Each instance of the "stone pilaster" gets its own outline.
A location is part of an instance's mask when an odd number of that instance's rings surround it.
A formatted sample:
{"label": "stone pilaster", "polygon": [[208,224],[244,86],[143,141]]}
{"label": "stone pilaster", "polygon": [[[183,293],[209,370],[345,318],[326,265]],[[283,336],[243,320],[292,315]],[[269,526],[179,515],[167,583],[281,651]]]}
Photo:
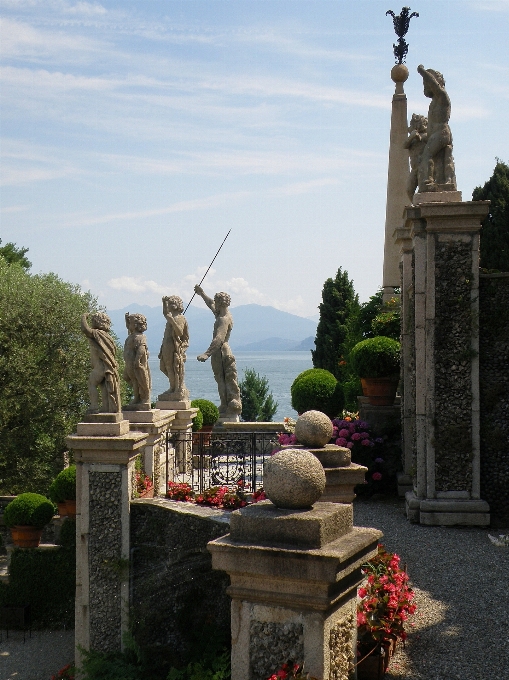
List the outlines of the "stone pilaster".
{"label": "stone pilaster", "polygon": [[375,555],[381,531],[352,527],[352,505],[317,502],[311,510],[278,510],[269,500],[232,513],[230,524],[231,533],[208,544],[212,557],[213,568],[227,571],[231,584],[227,591],[231,598],[232,648],[232,680],[265,680],[290,658],[303,663],[311,676],[332,680],[347,680],[352,672],[356,639],[356,588],[362,580],[361,565]]}
{"label": "stone pilaster", "polygon": [[[121,419],[121,414],[107,414],[122,431],[127,430],[124,434],[104,436],[102,423],[78,423],[77,434],[67,437],[67,446],[73,451],[77,469],[77,501],[76,594],[75,617],[76,662],[81,663],[78,647],[106,652],[120,650],[122,646],[122,635],[128,628],[129,566],[130,554],[129,531],[129,511],[131,496],[134,459],[146,444],[147,435],[140,432],[129,432],[129,422]],[[99,434],[93,435],[93,425],[98,425],[96,430]]]}
{"label": "stone pilaster", "polygon": [[171,410],[152,409],[148,411],[124,411],[123,416],[129,421],[131,431],[143,432],[148,435],[144,451],[144,471],[152,479],[154,486],[154,495],[166,495],[166,455],[165,442],[166,434],[175,418],[177,411]]}
{"label": "stone pilaster", "polygon": [[479,393],[479,324],[479,226],[488,209],[488,202],[465,202],[448,200],[440,203],[441,196],[426,196],[426,200],[433,198],[438,202],[428,203],[418,194],[415,206],[407,208],[407,224],[412,240],[413,254],[415,400],[415,448],[414,491],[406,494],[408,519],[425,524],[453,525],[458,524],[483,526],[489,524],[489,506],[480,498]]}

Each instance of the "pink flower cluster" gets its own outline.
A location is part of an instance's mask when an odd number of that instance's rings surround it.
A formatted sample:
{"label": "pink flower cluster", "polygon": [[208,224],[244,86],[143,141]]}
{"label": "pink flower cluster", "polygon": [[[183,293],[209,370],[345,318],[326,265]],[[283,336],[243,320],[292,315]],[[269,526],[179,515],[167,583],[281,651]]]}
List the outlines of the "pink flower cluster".
{"label": "pink flower cluster", "polygon": [[356,443],[366,447],[372,447],[376,444],[372,439],[368,430],[369,426],[366,422],[359,420],[345,420],[335,419],[332,421],[333,427],[333,439],[338,446],[346,447],[352,449]]}
{"label": "pink flower cluster", "polygon": [[364,650],[375,641],[379,642],[389,639],[406,639],[407,635],[404,628],[404,624],[408,617],[415,612],[416,606],[413,602],[414,594],[408,583],[409,579],[407,572],[399,567],[400,559],[398,555],[386,551],[382,545],[378,545],[378,555],[363,566],[363,571],[367,576],[367,585],[358,589],[358,594],[361,599],[357,607],[357,624],[358,628],[359,654],[364,656]]}
{"label": "pink flower cluster", "polygon": [[192,502],[201,505],[232,510],[238,508],[245,507],[248,503],[242,488],[244,483],[241,479],[237,484],[237,488],[233,490],[226,486],[216,487],[211,487],[200,494],[196,495],[191,486],[185,483],[168,482],[168,487],[166,497],[173,500]]}
{"label": "pink flower cluster", "polygon": [[295,434],[281,433],[278,436],[278,440],[279,444],[284,445],[292,445],[296,443],[297,441]]}

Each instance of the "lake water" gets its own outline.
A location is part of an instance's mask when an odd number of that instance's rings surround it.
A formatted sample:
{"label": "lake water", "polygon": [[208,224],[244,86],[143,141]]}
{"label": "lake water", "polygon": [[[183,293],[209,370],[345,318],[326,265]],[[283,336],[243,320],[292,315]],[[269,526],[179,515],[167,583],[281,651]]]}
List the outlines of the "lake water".
{"label": "lake water", "polygon": [[[283,352],[239,352],[235,353],[239,381],[243,379],[245,368],[253,368],[261,377],[265,376],[269,383],[269,390],[279,405],[273,421],[282,421],[285,416],[296,418],[297,414],[291,407],[290,386],[299,373],[312,367],[311,353],[307,351],[285,351]],[[198,362],[195,356],[188,353],[185,372],[185,382],[191,394],[191,399],[202,398],[207,399],[218,405],[219,401],[217,387],[210,364],[210,360],[204,363]],[[152,386],[153,400],[157,400],[157,395],[163,392],[169,388],[168,378],[159,370],[159,360],[155,358],[149,358],[152,380]]]}

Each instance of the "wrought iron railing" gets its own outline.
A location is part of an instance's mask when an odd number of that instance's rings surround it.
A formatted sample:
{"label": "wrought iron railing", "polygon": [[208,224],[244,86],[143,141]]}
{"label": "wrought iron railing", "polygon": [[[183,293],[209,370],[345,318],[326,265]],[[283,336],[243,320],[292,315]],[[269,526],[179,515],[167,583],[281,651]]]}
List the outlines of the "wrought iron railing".
{"label": "wrought iron railing", "polygon": [[263,486],[263,464],[273,451],[279,447],[276,434],[272,432],[206,433],[202,432],[181,434],[170,431],[166,439],[166,487],[169,481],[189,484],[195,492],[200,493],[212,486],[225,486],[234,487],[241,481],[245,492],[253,492]]}

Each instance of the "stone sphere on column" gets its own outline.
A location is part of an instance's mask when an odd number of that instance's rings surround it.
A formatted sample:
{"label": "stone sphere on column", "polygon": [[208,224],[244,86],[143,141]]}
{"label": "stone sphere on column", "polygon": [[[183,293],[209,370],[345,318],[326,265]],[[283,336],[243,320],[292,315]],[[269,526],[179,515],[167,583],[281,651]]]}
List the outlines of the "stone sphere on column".
{"label": "stone sphere on column", "polygon": [[408,69],[405,64],[396,64],[391,71],[391,79],[396,83],[402,83],[406,81],[409,77],[409,73]]}
{"label": "stone sphere on column", "polygon": [[295,434],[297,441],[305,446],[316,448],[321,448],[330,441],[333,433],[333,427],[330,418],[322,412],[314,410],[310,410],[299,416],[296,422],[295,430]]}
{"label": "stone sphere on column", "polygon": [[273,455],[265,462],[263,476],[265,493],[269,500],[278,508],[299,509],[308,509],[318,500],[325,490],[326,479],[324,469],[318,459],[311,452],[301,449],[286,449]]}

